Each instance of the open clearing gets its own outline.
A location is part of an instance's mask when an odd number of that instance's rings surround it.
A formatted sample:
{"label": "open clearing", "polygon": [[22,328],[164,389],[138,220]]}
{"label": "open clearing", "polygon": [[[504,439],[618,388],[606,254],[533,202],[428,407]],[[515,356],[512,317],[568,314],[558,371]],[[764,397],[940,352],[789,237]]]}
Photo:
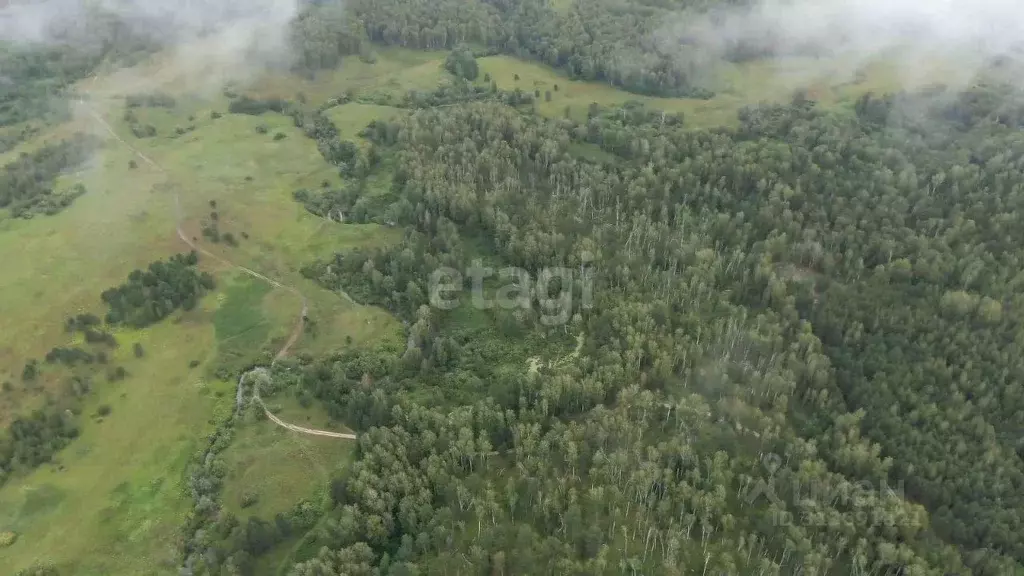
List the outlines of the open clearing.
{"label": "open clearing", "polygon": [[[85,170],[61,178],[59,188],[83,182],[90,191],[57,216],[0,220],[0,256],[6,264],[0,283],[0,316],[11,329],[0,332],[0,380],[13,382],[14,390],[0,395],[0,419],[4,422],[45,402],[48,393],[58,393],[63,381],[53,378],[26,389],[19,380],[24,362],[70,340],[62,325],[66,316],[87,311],[103,315],[99,294],[124,280],[129,272],[187,248],[175,236],[174,192],[180,193],[186,231],[198,238],[216,210],[220,231],[234,233],[239,247],[203,242],[205,248],[299,288],[309,296],[312,326],[294,351],[325,352],[370,341],[401,338],[400,324],[384,311],[352,304],[304,279],[298,271],[306,261],[341,250],[396,241],[399,232],[374,225],[339,225],[309,214],[290,197],[295,188],[337,181],[335,170],[324,162],[313,144],[282,115],[210,117],[211,110],[226,110],[225,100],[182,99],[174,110],[139,109],[139,116],[159,129],[157,138],[136,140],[121,119],[122,102],[110,95],[92,98],[120,135],[167,170],[164,174],[136,161],[128,149],[108,139]],[[293,294],[266,287],[204,258],[200,265],[217,275],[218,289],[204,298],[200,309],[139,332],[118,331],[121,347],[114,362],[127,368],[130,377],[119,383],[96,382],[83,411],[80,437],[45,466],[0,488],[0,531],[11,530],[20,535],[16,543],[0,552],[0,565],[16,570],[47,560],[76,575],[174,573],[175,537],[192,503],[183,479],[188,459],[232,406],[234,381],[218,381],[210,376],[226,356],[238,363],[254,360],[260,348],[268,349],[290,331],[301,303]],[[352,443],[302,438],[266,423],[267,430],[236,451],[242,459],[250,449],[271,459],[250,458],[251,465],[284,473],[280,478],[265,476],[268,510],[293,505],[292,499],[312,496],[327,478],[314,472],[345,462]],[[13,155],[75,131],[103,133],[83,117],[48,130],[8,152]],[[143,359],[130,358],[132,342],[141,341],[147,352]],[[106,419],[93,417],[101,404],[112,408]],[[183,136],[175,133],[176,126],[196,126]],[[268,135],[255,132],[259,125],[268,125]],[[226,502],[234,496],[234,488],[225,491]],[[320,458],[305,459],[319,449]],[[288,137],[274,141],[279,131]]]}
{"label": "open clearing", "polygon": [[[123,382],[98,384],[88,397],[81,418],[81,436],[57,456],[55,463],[41,467],[25,478],[12,480],[0,490],[0,530],[11,530],[20,534],[16,544],[0,552],[5,570],[17,571],[40,561],[50,561],[76,575],[174,573],[174,539],[191,505],[184,476],[187,462],[213,427],[233,405],[233,384],[208,378],[204,369],[213,358],[214,336],[209,320],[212,311],[205,307],[181,317],[181,322],[167,321],[139,333],[123,334],[119,360],[132,375]],[[146,349],[145,359],[131,359],[131,341],[140,341]],[[111,413],[105,418],[95,417],[99,405],[111,406]],[[190,371],[189,364],[198,358],[203,363]]]}
{"label": "open clearing", "polygon": [[[327,496],[326,491],[332,474],[349,463],[355,448],[355,443],[298,434],[281,428],[266,420],[242,422],[231,445],[223,454],[227,471],[224,488],[224,506],[241,518],[256,516],[272,522],[275,515],[286,512],[303,499],[318,503]],[[246,493],[256,496],[256,503],[243,509],[241,500]]]}
{"label": "open clearing", "polygon": [[[857,97],[866,92],[882,93],[899,89],[907,84],[896,69],[882,64],[869,65],[861,69],[849,69],[848,74],[838,75],[826,71],[836,70],[834,62],[806,59],[749,62],[742,64],[723,64],[714,71],[712,85],[717,92],[712,99],[666,98],[642,96],[619,90],[607,84],[572,80],[550,67],[505,56],[494,56],[479,59],[480,73],[477,84],[485,87],[484,75],[488,73],[502,91],[519,89],[529,93],[539,91],[536,107],[541,114],[550,117],[564,117],[567,109],[571,118],[584,121],[591,102],[610,108],[631,101],[642,102],[655,109],[683,113],[688,126],[697,128],[736,125],[737,111],[744,106],[764,102],[774,103],[788,101],[799,88],[805,90],[808,96],[825,106],[851,105]],[[920,71],[914,80],[923,85],[934,75]],[[546,92],[551,92],[551,101],[546,100]],[[793,70],[804,71],[798,76]]]}

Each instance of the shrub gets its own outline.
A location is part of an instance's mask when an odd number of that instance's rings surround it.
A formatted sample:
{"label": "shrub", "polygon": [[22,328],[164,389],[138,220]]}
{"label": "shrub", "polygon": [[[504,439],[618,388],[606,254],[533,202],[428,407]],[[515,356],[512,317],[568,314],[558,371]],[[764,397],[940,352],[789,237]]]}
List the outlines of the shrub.
{"label": "shrub", "polygon": [[112,408],[107,404],[103,404],[98,407],[97,411],[97,415],[101,417],[106,417],[112,412]]}
{"label": "shrub", "polygon": [[477,62],[471,51],[466,46],[458,46],[448,55],[445,61],[444,66],[446,70],[457,77],[466,79],[471,81],[476,79],[479,73]]}
{"label": "shrub", "polygon": [[243,493],[240,499],[240,504],[241,508],[248,508],[258,503],[259,499],[258,495],[255,492],[248,491]]}
{"label": "shrub", "polygon": [[137,94],[127,96],[126,101],[127,108],[150,107],[157,107],[172,108],[176,106],[176,101],[172,96],[160,93],[152,94]]}
{"label": "shrub", "polygon": [[16,573],[15,576],[60,576],[60,573],[54,565],[48,563],[44,564],[35,564],[32,566]]}
{"label": "shrub", "polygon": [[111,347],[116,347],[117,343],[116,338],[111,334],[101,331],[88,328],[84,330],[84,333],[86,342],[92,344],[104,344]]}
{"label": "shrub", "polygon": [[131,130],[134,136],[141,139],[144,138],[153,137],[157,135],[157,131],[155,127],[150,125],[131,124]]}
{"label": "shrub", "polygon": [[240,114],[259,115],[265,112],[270,111],[281,113],[286,112],[289,106],[287,101],[282,99],[274,98],[263,100],[254,99],[243,95],[242,97],[229,103],[229,113]]}
{"label": "shrub", "polygon": [[216,224],[212,226],[204,226],[202,229],[202,233],[204,237],[215,243],[219,243],[221,239],[221,236],[218,229],[217,230]]}
{"label": "shrub", "polygon": [[136,358],[142,358],[145,353],[143,346],[139,343],[135,343],[133,347],[133,351]]}
{"label": "shrub", "polygon": [[38,376],[39,372],[38,367],[38,363],[35,359],[31,360],[24,366],[22,374],[22,380],[26,382],[32,382],[36,380]]}

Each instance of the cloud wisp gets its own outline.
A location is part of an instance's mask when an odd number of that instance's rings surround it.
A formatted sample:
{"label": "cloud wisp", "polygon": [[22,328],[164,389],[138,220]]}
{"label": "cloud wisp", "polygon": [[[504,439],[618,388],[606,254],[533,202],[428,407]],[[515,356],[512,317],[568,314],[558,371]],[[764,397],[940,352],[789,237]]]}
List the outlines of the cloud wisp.
{"label": "cloud wisp", "polygon": [[665,36],[697,46],[711,55],[735,59],[760,56],[781,58],[798,56],[819,58],[845,62],[844,70],[835,70],[837,76],[881,58],[894,65],[909,79],[923,67],[936,62],[957,74],[950,82],[967,79],[994,59],[1020,53],[1024,40],[1024,4],[1016,0],[764,0],[751,7],[714,10],[698,18],[681,20],[666,29]]}
{"label": "cloud wisp", "polygon": [[54,44],[83,44],[95,41],[87,28],[98,20],[115,19],[125,30],[166,48],[174,57],[175,67],[191,76],[237,80],[246,78],[269,64],[286,64],[289,58],[288,30],[299,9],[298,0],[250,0],[244,3],[233,0],[49,0],[37,1],[11,0],[10,5],[0,10],[0,40],[24,46]]}

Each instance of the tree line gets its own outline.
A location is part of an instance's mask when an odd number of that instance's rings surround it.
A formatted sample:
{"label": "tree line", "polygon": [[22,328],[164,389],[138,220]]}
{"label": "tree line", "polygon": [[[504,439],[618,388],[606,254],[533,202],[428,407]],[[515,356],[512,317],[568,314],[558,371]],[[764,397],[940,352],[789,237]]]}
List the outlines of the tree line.
{"label": "tree line", "polygon": [[13,217],[31,218],[36,214],[52,215],[69,206],[75,199],[87,192],[83,185],[77,184],[67,190],[58,192],[55,188],[58,177],[67,171],[78,167],[88,159],[97,143],[97,139],[78,133],[70,139],[44,145],[30,153],[23,153],[15,160],[5,165],[0,173],[0,208],[8,208]]}
{"label": "tree line", "polygon": [[[574,0],[567,11],[556,10],[547,0],[444,0],[428,3],[405,0],[359,0],[347,3],[325,2],[308,5],[291,30],[300,69],[311,71],[338,66],[342,55],[367,54],[372,43],[422,49],[451,49],[465,43],[487,46],[490,51],[533,59],[565,71],[572,78],[605,82],[635,93],[662,96],[710,97],[713,93],[699,85],[697,61],[690,47],[663,39],[656,32],[684,9],[705,7],[706,2],[675,2],[660,4],[640,1]],[[468,74],[474,65],[467,58],[449,59],[450,68],[465,65]]]}

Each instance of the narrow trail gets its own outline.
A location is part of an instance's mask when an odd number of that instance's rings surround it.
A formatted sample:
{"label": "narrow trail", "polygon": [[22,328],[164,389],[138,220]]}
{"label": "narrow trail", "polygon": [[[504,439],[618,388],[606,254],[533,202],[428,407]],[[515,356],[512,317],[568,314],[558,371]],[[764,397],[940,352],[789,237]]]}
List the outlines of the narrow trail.
{"label": "narrow trail", "polygon": [[[276,288],[285,290],[297,296],[302,301],[302,308],[298,319],[288,339],[273,359],[272,366],[286,356],[302,335],[308,313],[308,299],[297,288],[286,285],[249,268],[232,262],[203,248],[188,236],[183,229],[184,215],[181,205],[180,193],[175,189],[174,197],[176,216],[176,232],[179,239],[196,252],[227,267],[239,270]],[[253,386],[253,397],[260,405],[269,419],[279,426],[292,431],[309,435],[350,440],[358,439],[356,435],[302,427],[282,420],[272,413],[266,406],[259,395],[258,384]],[[153,169],[162,174],[167,175],[167,170],[126,141],[114,131],[111,125],[81,97],[78,102],[114,139]],[[239,380],[236,408],[240,408],[242,402],[243,385],[247,377],[255,373],[270,377],[268,367],[256,367],[242,375]],[[350,302],[355,303],[346,292],[341,295]]]}
{"label": "narrow trail", "polygon": [[[260,398],[259,393],[258,384],[253,384],[253,397],[263,406],[265,414],[271,421],[280,426],[293,431],[309,435],[352,440],[356,440],[357,436],[352,433],[345,433],[328,431],[303,427],[283,421],[267,409]],[[256,367],[242,375],[239,380],[239,390],[242,390],[246,380],[252,377],[263,378],[270,378],[270,371],[265,367]]]}

